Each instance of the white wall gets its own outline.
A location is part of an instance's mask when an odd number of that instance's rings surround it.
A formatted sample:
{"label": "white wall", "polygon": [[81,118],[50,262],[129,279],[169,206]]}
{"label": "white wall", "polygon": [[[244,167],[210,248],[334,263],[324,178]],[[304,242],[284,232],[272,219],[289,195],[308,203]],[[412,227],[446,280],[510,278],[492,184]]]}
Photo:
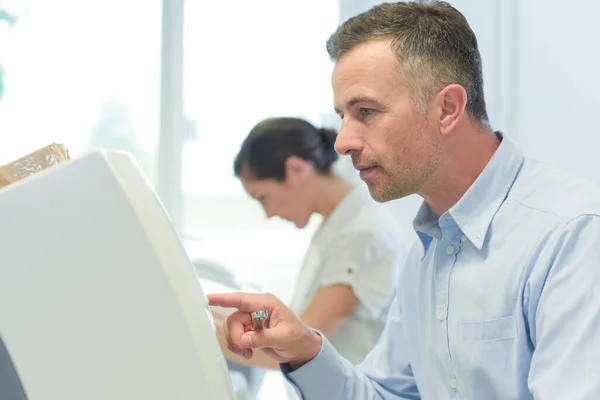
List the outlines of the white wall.
{"label": "white wall", "polygon": [[598,122],[600,111],[600,0],[580,0],[568,3],[555,0],[529,0],[520,4],[519,22],[518,83],[517,103],[515,107],[517,138],[528,154],[590,179],[600,185],[600,158],[597,153],[600,148],[600,128]]}
{"label": "white wall", "polygon": [[555,165],[600,184],[600,159],[597,155],[600,144],[600,132],[597,121],[597,115],[600,110],[600,81],[597,77],[600,70],[600,26],[600,2],[596,0],[580,0],[571,3],[555,0],[491,0],[479,1],[459,0],[450,2],[466,15],[479,38],[484,67],[484,78],[486,82],[486,96],[493,127],[504,131],[516,140],[527,155]]}
{"label": "white wall", "polygon": [[[581,0],[569,3],[556,0],[489,0],[476,2],[464,0],[451,2],[466,15],[480,40],[480,48],[483,58],[488,104],[493,126],[504,131],[516,140],[527,155],[562,168],[600,184],[600,158],[597,154],[600,147],[600,131],[596,117],[600,111],[600,81],[597,76],[600,71],[600,25],[600,2],[596,0]],[[504,46],[494,46],[500,42]]]}

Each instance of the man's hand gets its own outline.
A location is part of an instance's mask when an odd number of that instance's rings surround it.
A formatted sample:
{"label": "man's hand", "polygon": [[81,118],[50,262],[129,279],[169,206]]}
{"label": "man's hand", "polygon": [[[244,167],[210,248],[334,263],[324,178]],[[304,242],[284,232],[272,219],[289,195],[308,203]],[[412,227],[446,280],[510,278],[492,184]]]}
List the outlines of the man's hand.
{"label": "man's hand", "polygon": [[[207,295],[210,306],[232,307],[238,310],[229,315],[224,322],[224,330],[229,350],[248,359],[252,358],[253,349],[260,349],[273,359],[279,363],[289,363],[292,368],[297,369],[317,356],[321,348],[322,342],[321,336],[311,330],[278,299],[270,294],[229,293],[231,294],[217,294]],[[270,314],[263,330],[246,332],[245,328],[252,325],[251,312],[265,310]]]}
{"label": "man's hand", "polygon": [[231,311],[220,307],[217,307],[211,306],[210,309],[211,312],[216,323],[217,322],[222,322],[230,315]]}

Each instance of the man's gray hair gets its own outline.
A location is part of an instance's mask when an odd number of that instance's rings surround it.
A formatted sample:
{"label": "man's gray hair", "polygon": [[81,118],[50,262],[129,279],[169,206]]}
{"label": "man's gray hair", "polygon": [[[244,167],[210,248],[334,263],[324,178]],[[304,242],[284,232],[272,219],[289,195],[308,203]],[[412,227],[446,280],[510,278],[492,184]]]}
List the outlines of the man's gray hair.
{"label": "man's gray hair", "polygon": [[373,40],[389,38],[398,58],[400,69],[407,81],[418,109],[423,112],[429,101],[438,91],[451,84],[459,84],[465,89],[467,96],[466,110],[476,122],[489,127],[489,122],[484,98],[482,65],[476,37],[464,16],[456,9],[445,1],[417,1],[409,2],[384,3],[347,20],[333,33],[327,42],[327,50],[331,58],[335,62],[358,45]]}

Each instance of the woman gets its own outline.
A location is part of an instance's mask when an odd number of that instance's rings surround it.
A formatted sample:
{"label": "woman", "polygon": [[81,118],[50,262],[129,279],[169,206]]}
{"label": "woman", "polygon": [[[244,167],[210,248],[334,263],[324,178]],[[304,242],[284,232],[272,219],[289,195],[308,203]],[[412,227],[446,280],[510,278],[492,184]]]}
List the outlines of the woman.
{"label": "woman", "polygon": [[[292,222],[299,228],[305,227],[314,212],[322,215],[323,221],[313,237],[305,257],[290,307],[297,314],[310,326],[324,334],[344,357],[356,364],[361,362],[378,340],[384,325],[396,277],[396,267],[405,259],[406,249],[401,231],[394,218],[372,199],[364,188],[354,188],[331,170],[338,156],[334,148],[337,132],[326,129],[318,129],[305,120],[294,118],[272,118],[264,121],[255,126],[243,143],[234,163],[234,171],[248,194],[261,203],[267,217],[277,216]],[[230,352],[224,339],[222,323],[216,322],[226,357],[239,363],[273,369],[280,369],[277,364],[260,352],[255,352],[251,361]],[[216,315],[217,320],[224,317]]]}

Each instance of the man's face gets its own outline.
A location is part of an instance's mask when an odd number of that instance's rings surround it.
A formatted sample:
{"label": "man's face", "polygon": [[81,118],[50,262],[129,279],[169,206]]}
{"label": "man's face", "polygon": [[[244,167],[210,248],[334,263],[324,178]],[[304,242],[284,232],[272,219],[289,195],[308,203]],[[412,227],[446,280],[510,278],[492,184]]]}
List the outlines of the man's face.
{"label": "man's face", "polygon": [[440,164],[441,150],[434,121],[428,121],[427,111],[417,112],[412,98],[409,86],[400,70],[396,54],[390,46],[390,40],[379,40],[362,43],[339,59],[332,74],[332,82],[336,112],[342,117],[342,124],[336,143],[336,150],[341,154],[351,155],[354,166],[360,171],[361,178],[365,181],[373,198],[380,202],[400,198],[418,192],[426,182],[432,178]]}

